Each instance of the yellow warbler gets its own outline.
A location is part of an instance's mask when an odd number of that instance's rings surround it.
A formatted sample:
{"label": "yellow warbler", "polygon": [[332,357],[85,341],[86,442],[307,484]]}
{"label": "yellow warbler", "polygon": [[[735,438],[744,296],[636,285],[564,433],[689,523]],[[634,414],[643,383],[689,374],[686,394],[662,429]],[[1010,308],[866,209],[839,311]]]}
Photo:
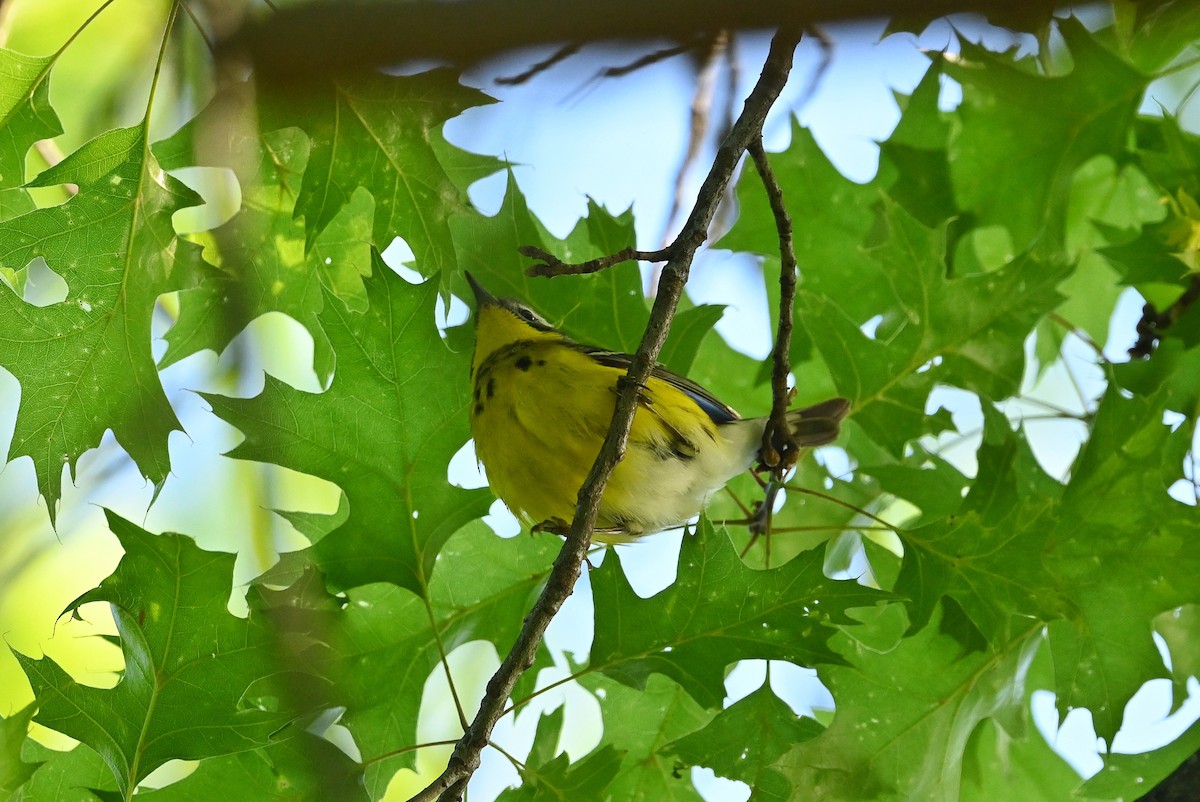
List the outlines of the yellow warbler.
{"label": "yellow warbler", "polygon": [[[523,522],[563,531],[574,516],[578,492],[598,454],[614,414],[618,379],[624,375],[633,357],[574,342],[516,299],[493,297],[467,272],[476,300],[471,427],[478,455],[494,492]],[[736,475],[750,468],[758,459],[767,418],[744,419],[701,386],[658,365],[639,394],[626,454],[613,471],[602,497],[594,535],[599,541],[620,542],[682,524],[700,512],[711,495]],[[798,444],[813,447],[833,441],[850,406],[846,399],[836,398],[787,414]]]}

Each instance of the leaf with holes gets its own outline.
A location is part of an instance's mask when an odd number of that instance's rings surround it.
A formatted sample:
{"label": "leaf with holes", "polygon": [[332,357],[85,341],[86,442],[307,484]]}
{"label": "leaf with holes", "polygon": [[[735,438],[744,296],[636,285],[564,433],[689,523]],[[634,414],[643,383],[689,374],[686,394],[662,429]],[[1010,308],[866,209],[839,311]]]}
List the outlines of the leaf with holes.
{"label": "leaf with holes", "polygon": [[701,707],[680,685],[660,674],[651,674],[642,690],[636,690],[594,671],[578,674],[580,684],[593,693],[599,702],[604,725],[600,746],[616,749],[622,756],[621,766],[608,791],[612,799],[661,800],[665,802],[697,802],[701,799],[680,762],[662,748],[666,744],[699,730],[712,720],[713,713]]}
{"label": "leaf with holes", "polygon": [[312,142],[309,160],[296,201],[296,214],[305,216],[306,242],[309,248],[361,186],[375,198],[372,243],[381,251],[397,236],[404,238],[414,252],[416,269],[425,277],[441,272],[443,281],[450,281],[456,264],[455,249],[448,223],[451,214],[477,215],[457,182],[463,173],[481,177],[500,168],[502,161],[454,150],[449,168],[440,160],[449,149],[439,132],[442,123],[469,108],[491,102],[488,96],[460,84],[454,71],[441,69],[413,76],[363,75],[352,81],[335,79],[305,85],[303,93],[264,86],[260,119],[264,132],[293,125],[303,129]]}
{"label": "leaf with holes", "polygon": [[273,628],[265,618],[252,613],[248,621],[234,616],[227,611],[235,555],[201,551],[189,537],[171,534],[153,535],[109,512],[108,524],[126,551],[115,572],[97,588],[78,598],[68,609],[74,611],[87,602],[104,601],[111,603],[127,667],[112,690],[79,685],[49,658],[36,660],[17,654],[39,700],[38,722],[82,741],[99,753],[125,795],[154,769],[171,759],[198,759],[267,745],[282,727],[301,714],[289,702],[290,675],[304,671],[300,666],[281,670]]}
{"label": "leaf with holes", "polygon": [[[203,348],[222,352],[250,321],[270,312],[283,312],[303,325],[314,340],[314,370],[322,381],[327,381],[334,368],[335,356],[318,320],[325,301],[324,285],[342,302],[364,312],[365,297],[360,278],[371,270],[370,232],[364,228],[364,220],[371,215],[372,199],[365,191],[356,192],[318,237],[306,254],[304,225],[293,217],[294,202],[308,156],[308,142],[299,131],[287,128],[241,144],[245,160],[255,166],[240,178],[242,204],[238,214],[221,226],[193,238],[205,244],[208,266],[202,283],[180,294],[180,316],[165,336],[169,347],[160,364],[161,369]],[[168,168],[183,166],[196,160],[192,142],[205,130],[226,121],[220,106],[207,110],[168,140],[154,146]]]}
{"label": "leaf with holes", "polygon": [[807,665],[841,660],[826,644],[840,623],[851,623],[846,610],[872,606],[889,598],[889,594],[847,581],[830,580],[822,571],[822,556],[810,550],[781,567],[759,572],[742,564],[727,537],[703,520],[696,534],[684,538],[677,582],[650,599],[639,599],[613,560],[591,573],[596,612],[595,637],[589,663],[592,668],[632,686],[642,689],[651,673],[662,673],[676,681],[704,707],[719,707],[724,694],[724,668],[737,660],[754,658],[781,659]]}
{"label": "leaf with holes", "polygon": [[302,392],[270,377],[261,395],[247,400],[204,394],[218,415],[243,431],[246,440],[229,454],[233,457],[274,463],[317,476],[340,485],[348,501],[349,514],[345,524],[315,545],[318,562],[333,584],[341,589],[385,580],[422,594],[440,548],[459,527],[485,514],[491,502],[489,492],[451,487],[446,475],[448,461],[469,438],[467,422],[469,354],[451,352],[439,335],[433,315],[439,292],[436,280],[412,286],[377,259],[371,277],[364,279],[371,308],[362,316],[337,303],[327,303],[319,318],[339,360],[330,389],[320,393]]}
{"label": "leaf with holes", "polygon": [[870,252],[887,281],[886,296],[875,295],[880,323],[871,337],[840,306],[840,298],[822,296],[803,290],[798,295],[798,314],[833,375],[838,389],[854,402],[854,419],[879,443],[898,456],[909,439],[948,428],[949,413],[925,416],[928,395],[937,383],[961,387],[996,401],[1018,391],[1025,363],[1023,343],[1036,321],[1062,300],[1054,286],[1068,273],[1068,265],[1024,256],[991,273],[947,279],[945,265],[947,224],[930,230],[894,202],[883,201],[881,239]]}
{"label": "leaf with holes", "polygon": [[[469,641],[487,639],[500,650],[510,646],[533,599],[540,590],[559,547],[551,536],[500,538],[478,521],[456,532],[440,551],[436,568],[424,597],[384,582],[349,589],[344,598],[331,596],[313,574],[313,549],[291,553],[255,583],[289,588],[279,593],[262,588],[266,610],[285,615],[295,609],[327,611],[299,616],[289,637],[305,642],[328,642],[329,649],[311,658],[311,666],[334,688],[332,703],[346,707],[341,723],[348,728],[361,752],[367,789],[378,799],[397,770],[414,767],[416,726],[425,684],[443,656]],[[306,584],[308,600],[296,602]],[[389,692],[381,697],[379,687],[387,687]]]}
{"label": "leaf with holes", "polygon": [[1060,713],[1079,706],[1090,709],[1097,735],[1110,743],[1120,726],[1126,704],[1146,681],[1170,676],[1153,641],[1154,618],[1186,604],[1200,604],[1200,523],[1193,508],[1167,495],[1192,441],[1185,427],[1173,431],[1162,423],[1164,405],[1171,394],[1168,386],[1148,398],[1127,398],[1111,386],[1099,406],[1090,440],[1078,458],[1063,497],[1061,521],[1050,534],[1047,561],[1072,605],[1064,620],[1053,622],[1049,629]]}
{"label": "leaf with holes", "polygon": [[949,143],[950,170],[959,207],[974,214],[978,226],[999,225],[1008,229],[1017,253],[1031,246],[1050,252],[1062,245],[1071,182],[1076,169],[1095,155],[1103,154],[1119,159],[1149,78],[1107,49],[1074,16],[1058,20],[1058,25],[1075,65],[1066,75],[1036,75],[1022,65],[1014,64],[1009,54],[994,54],[960,36],[961,57],[945,61],[945,73],[963,85],[963,101],[956,114],[962,128]]}
{"label": "leaf with holes", "polygon": [[151,350],[151,320],[157,296],[192,285],[200,263],[200,249],[176,237],[171,219],[176,210],[198,204],[199,198],[161,170],[148,153],[143,126],[110,131],[89,142],[57,166],[40,174],[35,184],[44,185],[69,181],[80,185],[80,192],[61,206],[39,209],[0,223],[0,265],[18,272],[39,258],[65,279],[69,290],[65,300],[42,307],[33,306],[0,287],[0,364],[21,382],[21,398],[9,458],[30,455],[53,521],[61,489],[63,467],[73,470],[80,453],[98,444],[108,428],[155,486],[160,486],[169,471],[167,435],[180,426],[159,380]]}
{"label": "leaf with holes", "polygon": [[523,783],[520,787],[506,789],[497,798],[497,802],[539,802],[553,800],[584,799],[598,799],[610,796],[609,785],[620,769],[622,755],[611,746],[603,746],[573,764],[565,753],[555,755],[563,721],[563,708],[560,707],[539,719],[531,752],[522,772]]}
{"label": "leaf with holes", "polygon": [[661,751],[665,754],[677,754],[686,765],[710,767],[717,775],[744,782],[752,788],[752,799],[784,801],[793,797],[794,789],[788,778],[772,767],[792,746],[819,735],[824,729],[815,719],[799,717],[765,684],[721,712],[703,729],[666,744]]}
{"label": "leaf with holes", "polygon": [[55,57],[34,57],[6,49],[0,49],[0,188],[18,187],[25,182],[25,162],[28,151],[38,141],[55,137],[62,133],[61,123],[50,103],[49,92],[49,75],[55,61]]}
{"label": "leaf with holes", "polygon": [[[923,800],[930,802],[951,802],[958,798],[962,755],[976,726],[989,717],[1010,715],[1024,705],[1023,682],[1040,642],[1038,625],[997,652],[965,651],[959,639],[940,630],[944,618],[939,610],[925,628],[902,640],[896,647],[881,653],[855,639],[854,627],[849,627],[832,642],[847,664],[817,668],[821,678],[833,695],[838,709],[826,731],[795,746],[774,765],[814,802],[852,799]],[[902,608],[893,604],[884,616],[904,618]]]}

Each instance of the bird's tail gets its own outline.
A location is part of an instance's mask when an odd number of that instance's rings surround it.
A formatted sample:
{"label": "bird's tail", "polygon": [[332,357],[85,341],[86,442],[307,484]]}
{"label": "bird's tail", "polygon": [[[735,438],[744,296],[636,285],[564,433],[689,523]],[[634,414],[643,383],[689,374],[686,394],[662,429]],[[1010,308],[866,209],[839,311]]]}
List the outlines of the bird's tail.
{"label": "bird's tail", "polygon": [[833,442],[839,435],[840,423],[850,411],[850,403],[847,398],[836,397],[803,409],[790,410],[786,416],[798,446],[805,447],[824,445]]}

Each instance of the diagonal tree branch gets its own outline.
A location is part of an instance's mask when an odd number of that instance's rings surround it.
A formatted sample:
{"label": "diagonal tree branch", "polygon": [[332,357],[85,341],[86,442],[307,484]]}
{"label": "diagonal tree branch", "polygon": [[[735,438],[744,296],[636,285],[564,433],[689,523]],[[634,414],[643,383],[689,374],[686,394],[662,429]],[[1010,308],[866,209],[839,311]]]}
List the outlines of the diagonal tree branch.
{"label": "diagonal tree branch", "polygon": [[547,626],[573,590],[589,545],[601,498],[609,476],[625,452],[636,405],[637,390],[645,383],[664,343],[696,251],[706,239],[709,224],[740,159],[750,144],[759,138],[766,115],[778,97],[791,70],[793,53],[800,39],[800,28],[780,30],[775,36],[758,82],[748,97],[741,114],[715,156],[714,163],[699,192],[695,207],[673,245],[644,336],[626,375],[622,380],[612,424],[594,465],[580,491],[575,517],[543,592],[531,610],[514,645],[489,683],[476,717],[455,748],[444,773],[409,802],[431,802],[435,799],[460,801],[468,781],[480,763],[480,758],[518,678],[532,663]]}

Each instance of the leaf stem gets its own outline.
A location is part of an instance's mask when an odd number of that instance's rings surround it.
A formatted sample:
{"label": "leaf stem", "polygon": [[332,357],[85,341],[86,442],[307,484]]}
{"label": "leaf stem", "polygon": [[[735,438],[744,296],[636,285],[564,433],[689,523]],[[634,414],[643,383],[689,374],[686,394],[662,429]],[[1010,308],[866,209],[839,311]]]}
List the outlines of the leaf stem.
{"label": "leaf stem", "polygon": [[173,0],[166,22],[164,31],[157,58],[151,84],[148,95],[144,120],[145,132],[143,139],[143,148],[149,152],[149,127],[152,111],[163,66],[166,59],[166,52],[170,37],[182,0]]}
{"label": "leaf stem", "polygon": [[385,752],[363,761],[361,765],[365,767],[399,755],[425,748],[441,746],[449,746],[457,743],[457,739],[448,739],[439,741],[420,743],[407,746]]}
{"label": "leaf stem", "polygon": [[[50,60],[53,65],[63,53],[101,13],[107,9],[116,0],[105,0],[68,38],[52,56]],[[40,80],[44,77],[44,73]]]}
{"label": "leaf stem", "polygon": [[890,531],[896,534],[901,534],[902,530],[876,515],[864,509],[829,494],[787,483],[786,490],[823,499],[859,513],[877,522]]}
{"label": "leaf stem", "polygon": [[448,686],[459,720],[460,725],[465,732],[469,726],[450,668],[443,640],[441,636],[430,599],[428,584],[423,581],[423,589],[422,598],[430,623],[431,630],[439,655],[439,661],[443,668]]}
{"label": "leaf stem", "polygon": [[204,41],[211,54],[216,52],[215,44],[209,36],[198,17],[185,0],[180,1],[185,12],[191,20],[200,36]]}

